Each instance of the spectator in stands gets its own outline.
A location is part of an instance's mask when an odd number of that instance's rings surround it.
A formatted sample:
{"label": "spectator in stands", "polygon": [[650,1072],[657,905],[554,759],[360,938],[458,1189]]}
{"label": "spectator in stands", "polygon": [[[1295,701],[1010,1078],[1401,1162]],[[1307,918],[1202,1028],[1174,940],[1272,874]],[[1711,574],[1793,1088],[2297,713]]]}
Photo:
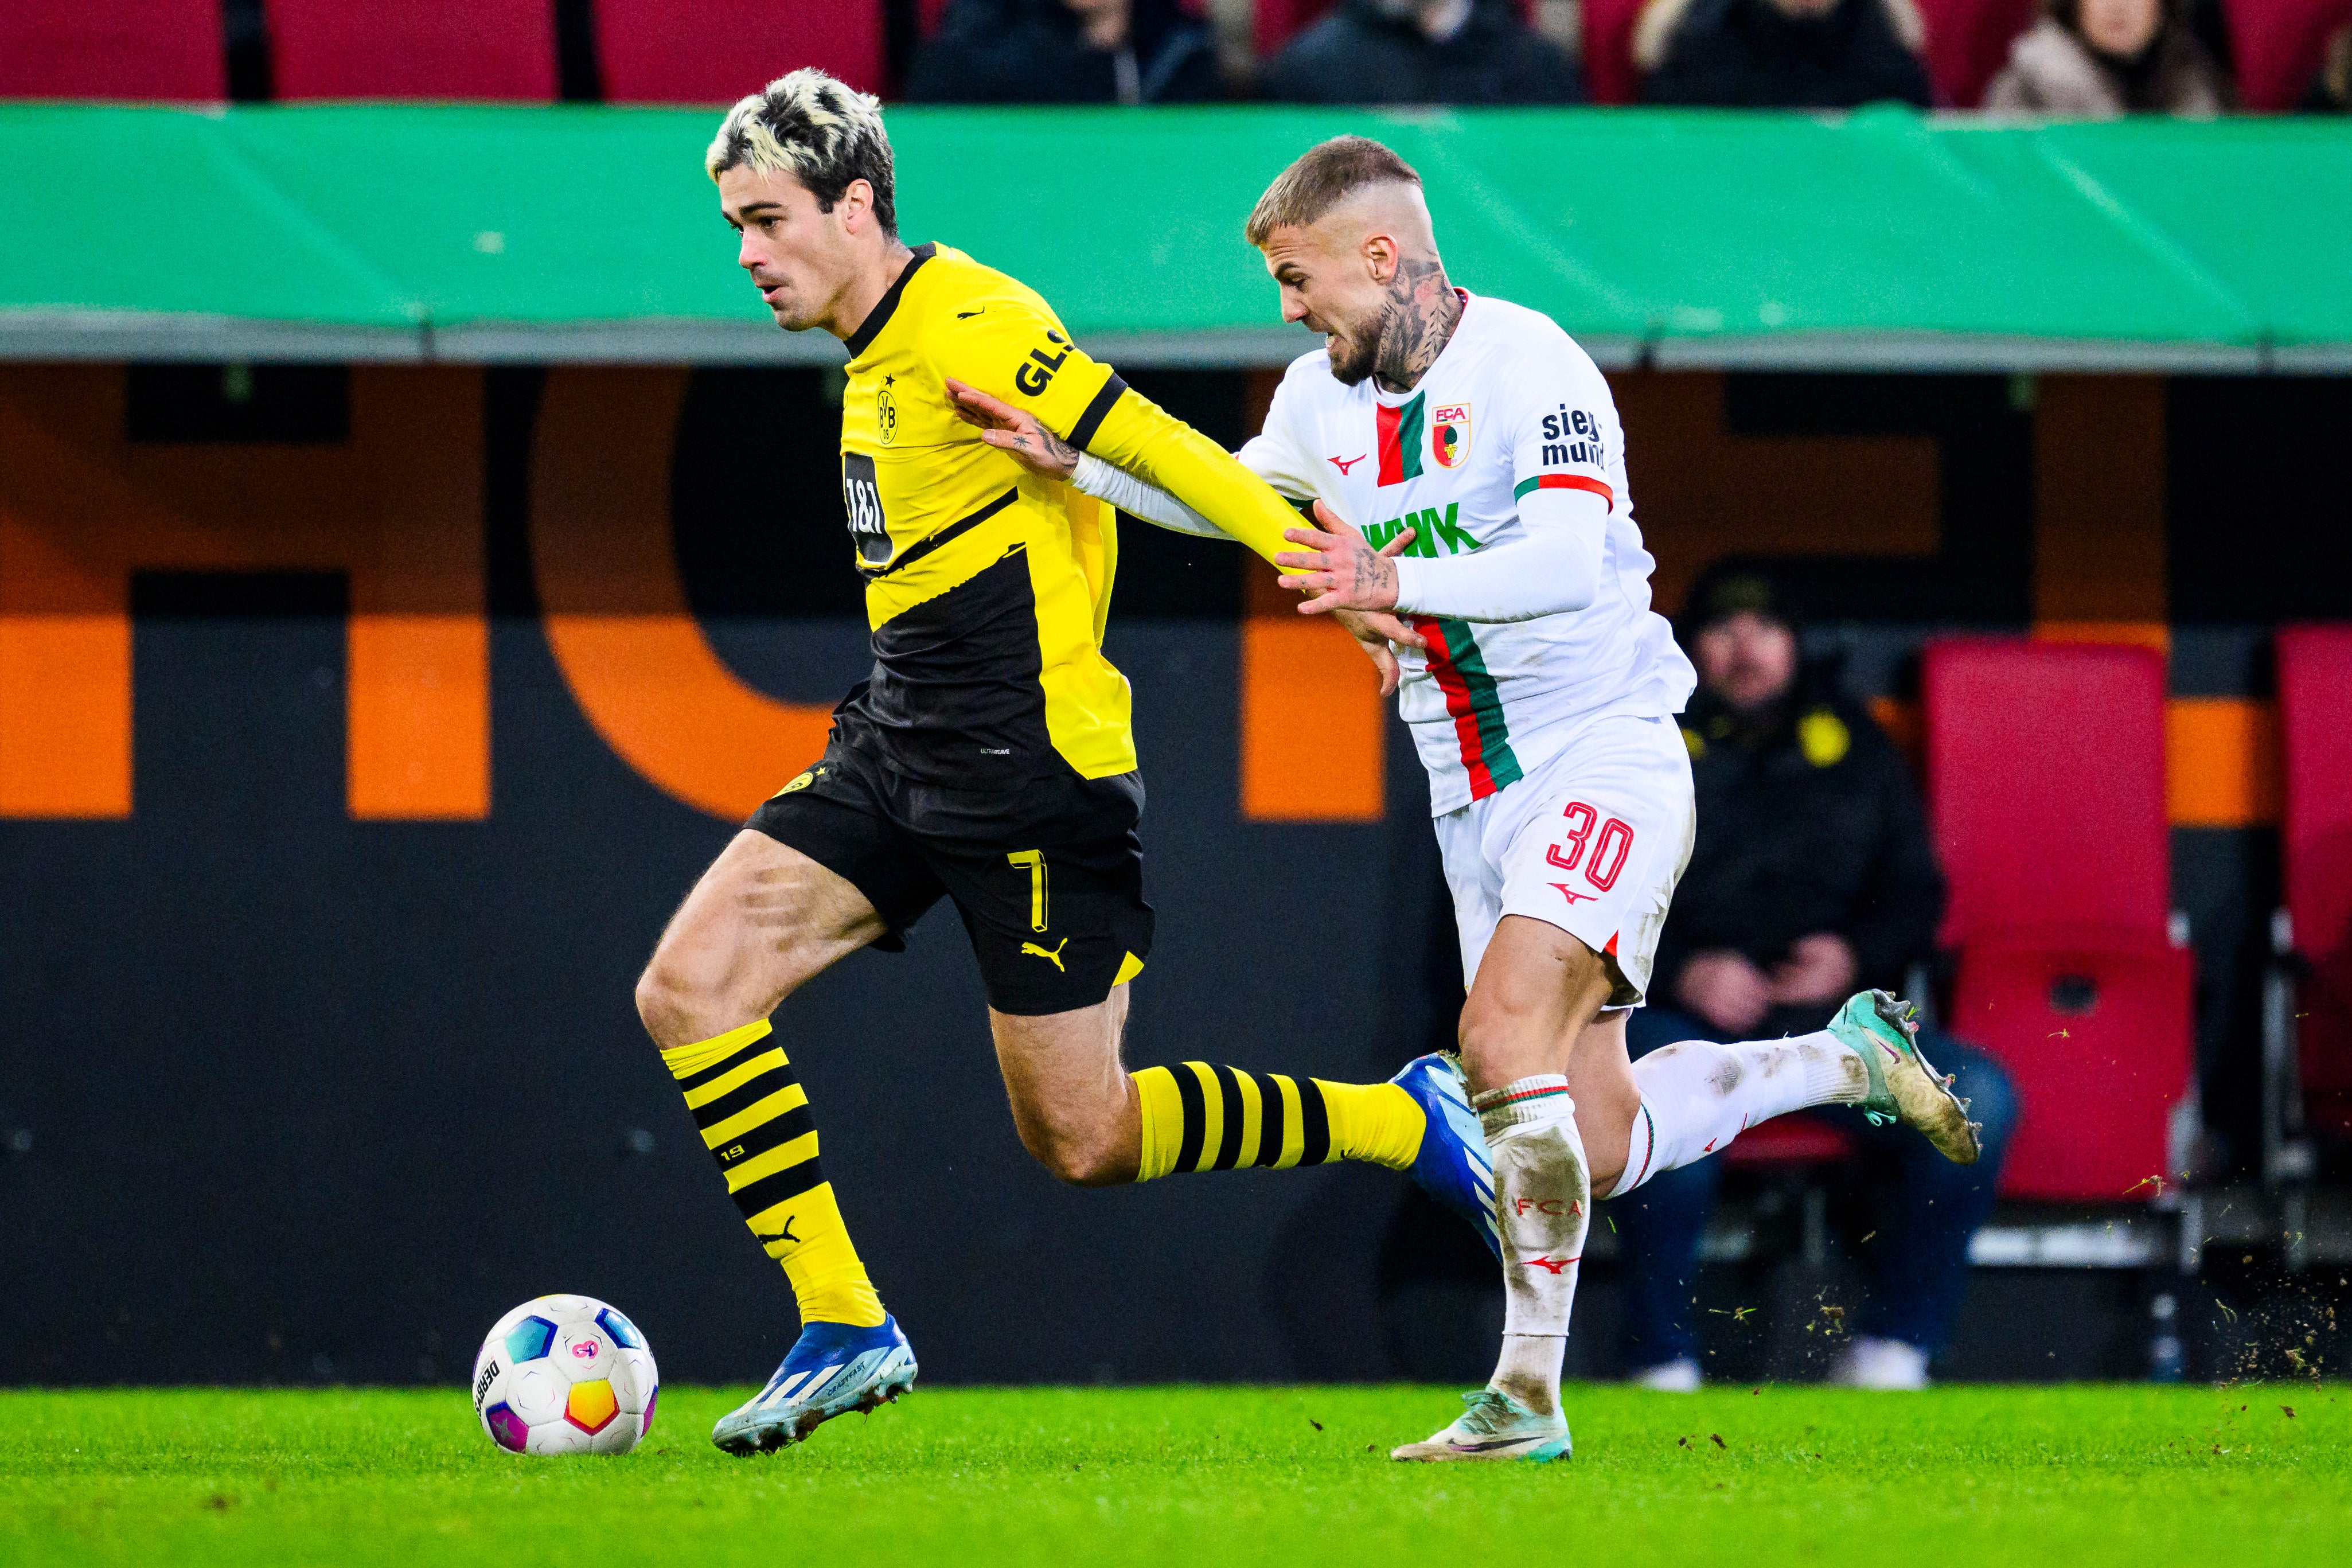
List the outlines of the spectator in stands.
{"label": "spectator in stands", "polygon": [[1344,0],[1333,12],[1292,39],[1266,67],[1260,80],[1264,97],[1278,101],[1327,103],[1561,104],[1583,101],[1583,82],[1577,66],[1560,48],[1525,24],[1511,0]]}
{"label": "spectator in stands", "polygon": [[2200,118],[2217,116],[2230,105],[2228,80],[2189,26],[2179,0],[2046,0],[2043,17],[2011,45],[2010,61],[1988,87],[1983,107],[1990,111],[2108,119],[2134,112],[2156,112]]}
{"label": "spectator in stands", "polygon": [[904,94],[911,101],[987,103],[1103,103],[1142,104],[1212,100],[1223,95],[1210,28],[1174,0],[950,0],[937,31],[917,52]]}
{"label": "spectator in stands", "polygon": [[1928,107],[1932,89],[1919,53],[1925,32],[1912,0],[1650,0],[1637,23],[1633,47],[1635,63],[1643,74],[1641,97],[1644,102],[1750,108],[1843,109],[1888,100]]}
{"label": "spectator in stands", "polygon": [[2339,114],[2352,112],[2352,24],[2335,31],[2327,40],[2322,64],[2301,107],[2305,112]]}
{"label": "spectator in stands", "polygon": [[[1904,989],[1906,968],[1930,954],[1946,892],[1907,765],[1868,712],[1838,689],[1833,666],[1802,664],[1788,587],[1760,572],[1737,567],[1711,571],[1694,591],[1679,634],[1700,672],[1700,688],[1681,722],[1693,759],[1699,829],[1662,938],[1647,1006],[1631,1015],[1628,1044],[1636,1058],[1684,1039],[1727,1041],[1819,1029],[1856,988]],[[1984,1154],[1974,1166],[1951,1165],[1906,1128],[1871,1128],[1858,1110],[1819,1111],[1854,1134],[1864,1153],[1855,1179],[1878,1206],[1862,1257],[1870,1292],[1834,1378],[1869,1387],[1924,1387],[1929,1358],[1946,1343],[1966,1284],[1969,1239],[1988,1213],[2016,1112],[2007,1077],[1991,1058],[1935,1030],[1922,1030],[1921,1047],[1981,1122]],[[1688,1390],[1702,1379],[1689,1307],[1698,1242],[1721,1183],[1720,1161],[1709,1159],[1659,1176],[1611,1207],[1628,1280],[1628,1363],[1651,1387]]]}

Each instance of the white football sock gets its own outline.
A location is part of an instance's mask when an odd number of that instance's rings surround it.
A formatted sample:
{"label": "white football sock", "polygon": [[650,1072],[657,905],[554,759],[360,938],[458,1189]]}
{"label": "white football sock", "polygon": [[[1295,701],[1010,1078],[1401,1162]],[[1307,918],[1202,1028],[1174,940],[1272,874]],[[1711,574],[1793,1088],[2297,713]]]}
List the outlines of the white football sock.
{"label": "white football sock", "polygon": [[1589,1216],[1588,1165],[1564,1076],[1542,1075],[1520,1079],[1475,1097],[1493,1163],[1497,1222],[1502,1236],[1507,1302],[1503,1352],[1491,1384],[1540,1415],[1558,1411],[1559,1377]]}
{"label": "white football sock", "polygon": [[1860,1102],[1868,1092],[1867,1068],[1853,1051],[1825,1030],[1782,1039],[1723,1044],[1690,1040],[1664,1047],[1635,1061],[1633,1071],[1643,1102],[1634,1121],[1624,1171],[1608,1196],[1622,1196],[1655,1174],[1719,1152],[1746,1129],[1781,1114],[1815,1105]]}

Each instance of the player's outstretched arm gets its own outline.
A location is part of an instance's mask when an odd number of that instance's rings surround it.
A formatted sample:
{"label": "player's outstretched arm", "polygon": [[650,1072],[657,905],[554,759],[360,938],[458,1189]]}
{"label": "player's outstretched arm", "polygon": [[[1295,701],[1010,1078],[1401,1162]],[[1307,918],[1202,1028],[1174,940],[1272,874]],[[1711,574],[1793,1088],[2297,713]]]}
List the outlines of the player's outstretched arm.
{"label": "player's outstretched arm", "polygon": [[[1035,416],[949,376],[943,380],[959,416],[978,428],[984,441],[1007,452],[1034,473],[1070,483],[1129,513],[1177,531],[1213,538],[1230,537],[1215,524],[1163,490],[1079,450],[1043,424]],[[1394,654],[1395,646],[1427,647],[1421,635],[1391,615],[1341,610],[1336,617],[1376,667],[1382,698],[1393,693],[1402,674]],[[1383,552],[1391,557],[1412,544],[1416,531],[1407,528]]]}
{"label": "player's outstretched arm", "polygon": [[1281,584],[1310,595],[1301,606],[1303,613],[1391,611],[1483,622],[1508,622],[1581,609],[1592,604],[1601,579],[1608,503],[1582,491],[1538,489],[1521,499],[1518,509],[1523,538],[1453,558],[1395,560],[1391,550],[1374,552],[1360,532],[1317,502],[1318,528],[1291,528],[1286,537],[1305,549],[1284,552],[1276,561],[1290,572]]}
{"label": "player's outstretched arm", "polygon": [[1169,530],[1202,537],[1228,538],[1214,523],[1170,495],[1083,452],[1049,429],[1034,416],[950,377],[944,383],[959,417],[979,428],[983,440],[1005,451],[1035,473],[1066,483],[1131,515]]}

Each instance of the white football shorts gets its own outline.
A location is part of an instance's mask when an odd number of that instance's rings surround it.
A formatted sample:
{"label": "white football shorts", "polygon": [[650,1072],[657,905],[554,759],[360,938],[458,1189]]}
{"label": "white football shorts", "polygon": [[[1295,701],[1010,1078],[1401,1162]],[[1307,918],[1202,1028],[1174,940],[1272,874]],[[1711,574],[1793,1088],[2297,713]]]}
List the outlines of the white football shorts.
{"label": "white football shorts", "polygon": [[1598,719],[1578,731],[1558,752],[1504,790],[1433,819],[1456,915],[1465,984],[1473,980],[1499,921],[1507,913],[1540,920],[1570,932],[1602,957],[1614,985],[1606,1007],[1631,1007],[1643,1000],[1672,894],[1692,852],[1696,826],[1693,783],[1686,746],[1673,719],[1618,716]]}

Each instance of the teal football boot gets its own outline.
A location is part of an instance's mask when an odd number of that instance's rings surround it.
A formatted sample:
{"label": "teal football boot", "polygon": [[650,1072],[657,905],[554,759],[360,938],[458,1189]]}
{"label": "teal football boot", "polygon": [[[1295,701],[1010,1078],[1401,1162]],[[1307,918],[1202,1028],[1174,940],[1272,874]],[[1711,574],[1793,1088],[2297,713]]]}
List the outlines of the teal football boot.
{"label": "teal football boot", "polygon": [[1950,1092],[1950,1079],[1936,1071],[1916,1048],[1916,1008],[1883,990],[1858,993],[1845,1003],[1828,1025],[1828,1032],[1860,1057],[1868,1073],[1869,1093],[1859,1106],[1874,1125],[1885,1126],[1898,1121],[1919,1131],[1944,1157],[1962,1165],[1975,1163],[1981,1152],[1978,1126],[1969,1120],[1967,1103]]}
{"label": "teal football boot", "polygon": [[1393,1460],[1421,1462],[1478,1460],[1524,1460],[1544,1462],[1572,1456],[1572,1437],[1562,1415],[1538,1415],[1511,1396],[1490,1387],[1462,1395],[1467,1408],[1461,1416],[1428,1439],[1398,1447],[1391,1452]]}

